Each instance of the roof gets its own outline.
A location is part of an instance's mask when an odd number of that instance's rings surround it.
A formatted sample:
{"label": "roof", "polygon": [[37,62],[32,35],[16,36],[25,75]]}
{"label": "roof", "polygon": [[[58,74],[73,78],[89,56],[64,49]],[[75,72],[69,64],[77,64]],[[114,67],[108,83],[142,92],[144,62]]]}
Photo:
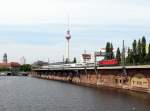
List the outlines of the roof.
{"label": "roof", "polygon": [[16,62],[12,62],[8,63],[0,63],[0,68],[4,68],[15,67],[20,67],[20,64]]}

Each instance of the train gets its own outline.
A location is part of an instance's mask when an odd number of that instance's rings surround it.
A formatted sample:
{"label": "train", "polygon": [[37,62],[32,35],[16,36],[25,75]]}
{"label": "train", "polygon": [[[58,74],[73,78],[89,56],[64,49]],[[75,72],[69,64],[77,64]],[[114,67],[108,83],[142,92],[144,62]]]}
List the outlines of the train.
{"label": "train", "polygon": [[[78,68],[89,67],[93,67],[96,65],[93,63],[72,63],[68,64],[52,64],[48,66],[49,65],[43,66],[40,67],[43,69],[51,69],[52,67],[52,69],[67,68]],[[109,60],[102,60],[97,62],[97,66],[101,67],[106,66],[115,66],[119,65],[119,63],[117,59],[113,59]]]}
{"label": "train", "polygon": [[98,66],[114,66],[119,65],[119,63],[117,59],[112,59],[108,60],[102,60],[98,62]]}
{"label": "train", "polygon": [[85,67],[85,64],[81,63],[72,63],[68,64],[52,64],[48,66],[49,65],[41,66],[42,69],[49,69],[47,68],[52,69],[50,68],[54,69],[65,68],[76,68],[74,67],[78,68],[76,67],[80,68]]}

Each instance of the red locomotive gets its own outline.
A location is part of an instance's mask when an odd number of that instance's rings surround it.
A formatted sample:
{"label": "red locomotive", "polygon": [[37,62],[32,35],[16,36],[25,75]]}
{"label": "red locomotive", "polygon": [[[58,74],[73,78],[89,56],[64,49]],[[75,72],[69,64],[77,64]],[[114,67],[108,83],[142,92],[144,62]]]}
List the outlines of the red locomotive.
{"label": "red locomotive", "polygon": [[118,65],[119,63],[117,59],[112,59],[110,60],[102,60],[98,62],[98,65],[101,66],[109,66]]}

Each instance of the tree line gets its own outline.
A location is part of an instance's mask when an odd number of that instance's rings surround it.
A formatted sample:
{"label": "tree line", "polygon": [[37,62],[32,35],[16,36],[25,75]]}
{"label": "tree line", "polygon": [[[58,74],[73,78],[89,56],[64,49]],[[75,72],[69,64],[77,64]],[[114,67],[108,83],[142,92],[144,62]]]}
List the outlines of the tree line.
{"label": "tree line", "polygon": [[0,67],[0,72],[3,71],[10,71],[14,70],[18,71],[22,71],[26,72],[31,71],[31,65],[29,64],[24,64],[22,65],[18,68],[14,68],[12,69],[8,67]]}
{"label": "tree line", "polygon": [[150,43],[148,44],[148,48],[147,46],[146,39],[144,35],[142,38],[137,41],[138,40],[134,40],[132,44],[132,48],[129,47],[128,49],[127,56],[126,60],[127,64],[133,65],[144,64],[150,64]]}
{"label": "tree line", "polygon": [[[135,40],[134,40],[132,44],[132,48],[128,47],[127,53],[125,57],[125,61],[127,65],[139,65],[150,64],[150,42],[147,47],[147,45],[145,36],[144,35],[141,39]],[[113,44],[109,42],[107,42],[106,45],[105,57],[104,58],[105,60],[116,59],[118,60],[119,64],[121,64],[122,58],[122,50],[121,52],[119,47],[118,46],[116,53],[116,55],[114,55],[113,48]]]}
{"label": "tree line", "polygon": [[106,48],[105,53],[104,59],[106,60],[117,59],[120,65],[121,61],[121,53],[119,47],[117,48],[116,57],[113,51],[114,50],[113,45],[112,43],[108,42],[107,41],[106,46],[105,50]]}

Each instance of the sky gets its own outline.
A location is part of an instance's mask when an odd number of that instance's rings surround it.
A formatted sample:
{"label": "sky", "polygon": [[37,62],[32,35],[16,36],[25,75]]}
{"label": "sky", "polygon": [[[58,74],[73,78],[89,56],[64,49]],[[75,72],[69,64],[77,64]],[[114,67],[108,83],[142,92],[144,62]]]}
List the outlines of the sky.
{"label": "sky", "polygon": [[48,61],[48,57],[51,63],[52,62],[62,61],[63,56],[66,56],[66,42],[65,37],[67,26],[68,14],[70,17],[70,28],[72,37],[70,41],[70,58],[76,57],[79,61],[82,53],[86,50],[86,52],[92,54],[96,51],[100,51],[100,48],[104,48],[107,41],[112,42],[115,48],[122,47],[122,40],[125,40],[126,47],[131,46],[131,44],[134,39],[138,39],[145,35],[148,44],[150,41],[150,13],[149,15],[150,7],[150,0],[0,0],[0,60],[1,61],[4,53],[7,53],[9,61],[16,61],[20,62],[20,58],[24,56],[27,63],[32,63],[38,60]]}

